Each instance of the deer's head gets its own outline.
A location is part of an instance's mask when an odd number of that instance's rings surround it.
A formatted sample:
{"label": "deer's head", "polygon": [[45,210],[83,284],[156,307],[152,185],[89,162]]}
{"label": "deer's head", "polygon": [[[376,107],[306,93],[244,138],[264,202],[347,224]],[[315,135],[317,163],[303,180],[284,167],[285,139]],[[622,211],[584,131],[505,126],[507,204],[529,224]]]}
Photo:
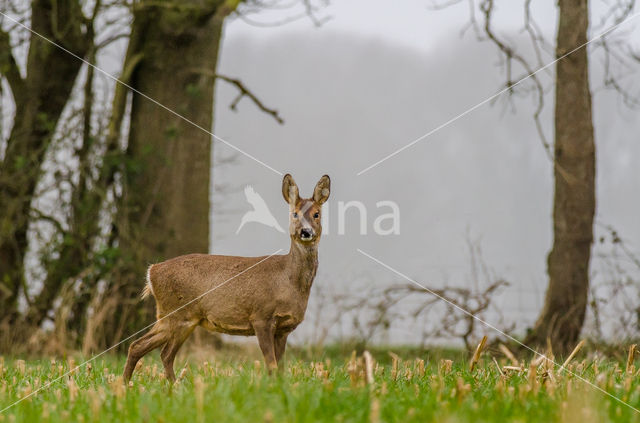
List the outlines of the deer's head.
{"label": "deer's head", "polygon": [[292,239],[297,242],[305,244],[317,244],[320,238],[322,230],[321,221],[322,204],[329,198],[330,192],[330,179],[328,175],[322,176],[316,186],[312,197],[308,199],[300,198],[297,185],[291,175],[287,174],[283,178],[282,192],[285,200],[289,205],[290,210],[289,223],[289,231]]}

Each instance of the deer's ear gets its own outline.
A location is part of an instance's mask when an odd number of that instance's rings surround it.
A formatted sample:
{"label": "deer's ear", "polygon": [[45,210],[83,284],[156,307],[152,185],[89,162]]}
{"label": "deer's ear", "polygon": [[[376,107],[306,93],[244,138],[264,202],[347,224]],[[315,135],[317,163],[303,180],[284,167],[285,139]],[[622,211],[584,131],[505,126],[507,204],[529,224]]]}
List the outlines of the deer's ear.
{"label": "deer's ear", "polygon": [[284,198],[287,203],[291,205],[295,205],[298,199],[299,195],[299,191],[297,186],[293,178],[290,174],[286,174],[283,179],[282,189],[282,193]]}
{"label": "deer's ear", "polygon": [[330,193],[330,179],[328,175],[325,175],[321,177],[314,190],[313,199],[317,203],[321,205],[328,200]]}

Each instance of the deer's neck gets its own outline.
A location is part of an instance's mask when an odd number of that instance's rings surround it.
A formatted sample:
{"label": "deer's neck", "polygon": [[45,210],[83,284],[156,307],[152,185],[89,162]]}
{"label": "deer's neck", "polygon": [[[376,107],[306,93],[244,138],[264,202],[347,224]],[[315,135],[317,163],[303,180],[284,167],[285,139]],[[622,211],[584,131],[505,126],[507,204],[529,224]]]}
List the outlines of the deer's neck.
{"label": "deer's neck", "polygon": [[318,253],[316,244],[307,245],[296,242],[292,240],[291,247],[289,254],[290,264],[290,279],[294,285],[298,287],[304,292],[309,292],[318,267]]}

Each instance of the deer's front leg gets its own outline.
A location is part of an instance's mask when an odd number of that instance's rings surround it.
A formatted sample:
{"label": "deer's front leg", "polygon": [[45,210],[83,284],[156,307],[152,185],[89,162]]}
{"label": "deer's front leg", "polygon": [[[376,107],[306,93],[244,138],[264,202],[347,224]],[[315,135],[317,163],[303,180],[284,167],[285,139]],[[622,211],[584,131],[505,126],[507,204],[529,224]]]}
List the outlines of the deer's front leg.
{"label": "deer's front leg", "polygon": [[286,347],[287,338],[289,334],[290,333],[280,333],[275,335],[275,355],[276,361],[278,364],[280,363],[285,351]]}
{"label": "deer's front leg", "polygon": [[265,362],[270,373],[278,368],[275,353],[275,345],[274,341],[275,331],[275,321],[268,321],[266,322],[253,322],[252,325],[258,340],[259,345],[263,354]]}

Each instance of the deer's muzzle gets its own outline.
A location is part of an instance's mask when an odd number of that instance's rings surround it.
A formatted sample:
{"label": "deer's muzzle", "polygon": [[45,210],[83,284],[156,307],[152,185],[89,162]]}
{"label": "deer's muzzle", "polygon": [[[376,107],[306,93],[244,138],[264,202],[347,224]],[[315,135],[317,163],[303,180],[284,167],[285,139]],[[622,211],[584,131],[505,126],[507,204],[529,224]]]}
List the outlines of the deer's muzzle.
{"label": "deer's muzzle", "polygon": [[304,241],[309,241],[313,239],[314,235],[314,233],[312,229],[307,228],[303,228],[300,232],[300,239]]}

